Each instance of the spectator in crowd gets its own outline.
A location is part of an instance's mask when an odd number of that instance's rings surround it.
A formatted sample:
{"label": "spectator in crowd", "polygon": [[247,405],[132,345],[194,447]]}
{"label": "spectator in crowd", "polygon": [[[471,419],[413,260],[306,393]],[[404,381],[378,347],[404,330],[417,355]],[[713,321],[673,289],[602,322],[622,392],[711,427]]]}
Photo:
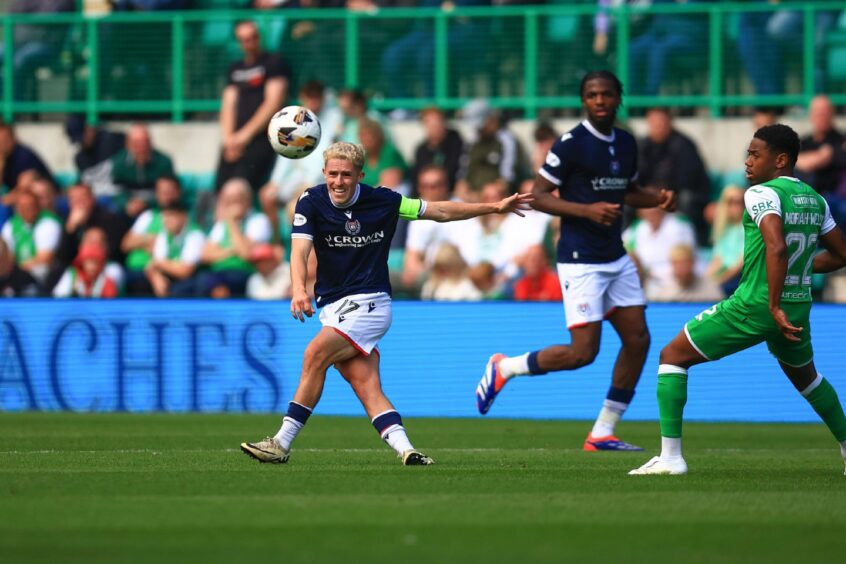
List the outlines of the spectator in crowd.
{"label": "spectator in crowd", "polygon": [[15,203],[15,213],[2,228],[2,236],[11,252],[15,254],[17,264],[31,275],[40,283],[44,283],[50,266],[54,258],[61,236],[61,224],[55,215],[40,209],[36,196],[28,190],[22,190],[17,195]]}
{"label": "spectator in crowd", "polygon": [[106,269],[106,251],[103,247],[89,243],[80,246],[78,254],[72,264],[66,271],[53,290],[53,296],[59,298],[77,297],[82,298],[114,298],[120,296],[120,290],[117,281],[110,277]]}
{"label": "spectator in crowd", "polygon": [[[453,233],[459,233],[463,222],[455,222],[441,223],[430,220],[420,220],[409,223],[406,240],[401,283],[407,290],[416,291],[423,283],[434,262],[434,256],[442,243],[451,242]],[[417,185],[419,198],[428,202],[449,200],[448,174],[446,169],[437,165],[430,165],[421,169],[418,175]]]}
{"label": "spectator in crowd", "polygon": [[484,300],[501,300],[507,298],[506,285],[500,276],[498,276],[495,268],[490,262],[481,262],[469,269],[468,276],[476,287],[482,294]]}
{"label": "spectator in crowd", "polygon": [[[631,74],[630,81],[632,94],[653,96],[658,94],[668,66],[673,57],[690,57],[697,53],[706,54],[707,20],[700,15],[692,16],[683,14],[659,13],[653,15],[645,31],[629,43],[629,55]],[[693,3],[702,0],[652,0],[653,4],[670,4]]]}
{"label": "spectator in crowd", "polygon": [[722,299],[724,295],[719,286],[707,277],[697,276],[695,268],[696,260],[694,248],[689,245],[681,244],[672,247],[669,252],[669,256],[671,264],[671,277],[659,285],[649,287],[646,294],[649,301],[668,302],[702,302],[713,303]]}
{"label": "spectator in crowd", "polygon": [[[785,55],[791,51],[801,50],[803,46],[803,21],[804,15],[802,11],[784,9],[768,11],[745,11],[740,13],[738,22],[737,47],[741,61],[757,94],[762,95],[783,94],[785,84],[784,63]],[[818,46],[825,38],[827,30],[836,22],[838,14],[837,10],[817,10],[814,23],[815,42]],[[819,67],[815,71],[815,85],[818,90],[824,87]],[[779,4],[780,0],[755,0],[759,3]]]}
{"label": "spectator in crowd", "polygon": [[124,219],[97,202],[94,197],[91,187],[85,184],[75,184],[68,189],[67,194],[69,212],[63,228],[60,229],[60,239],[53,267],[47,285],[48,289],[52,287],[65,270],[77,257],[83,236],[92,228],[96,227],[103,230],[109,243],[108,257],[110,261],[122,264],[125,257],[119,245],[127,229],[127,225]]}
{"label": "spectator in crowd", "polygon": [[422,299],[440,301],[476,301],[481,300],[483,296],[481,292],[473,283],[469,277],[467,265],[456,246],[444,242],[436,252],[432,271],[428,280],[424,283],[421,293]]}
{"label": "spectator in crowd", "polygon": [[275,162],[276,154],[267,141],[265,132],[269,120],[282,107],[287,96],[291,73],[288,63],[275,54],[263,51],[258,28],[254,22],[244,21],[236,25],[235,34],[245,58],[232,64],[228,72],[228,82],[223,92],[219,119],[223,146],[219,162],[215,186],[218,191],[230,178],[245,178],[256,194],[266,182]]}
{"label": "spectator in crowd", "polygon": [[744,204],[744,189],[730,184],[723,189],[715,210],[715,217],[712,232],[713,251],[711,260],[705,272],[706,277],[722,287],[724,294],[729,295],[734,291],[739,283],[743,264],[744,238],[743,220]]}
{"label": "spectator in crowd", "polygon": [[[530,163],[531,171],[538,171],[542,166],[552,146],[559,137],[552,125],[547,122],[542,122],[538,124],[533,133],[535,144],[532,150]],[[534,178],[527,178],[521,183],[519,192],[523,193],[530,192],[534,182]]]}
{"label": "spectator in crowd", "polygon": [[514,285],[514,299],[520,301],[559,301],[563,299],[561,284],[557,275],[550,267],[549,259],[543,245],[532,245],[526,252],[521,261],[523,274]]}
{"label": "spectator in crowd", "polygon": [[153,202],[154,188],[157,179],[163,176],[174,176],[174,170],[171,158],[153,148],[148,128],[142,124],[133,124],[126,134],[126,147],[115,155],[111,160],[112,174],[112,181],[118,190],[116,205],[123,209],[128,217],[133,220]]}
{"label": "spectator in crowd", "polygon": [[[15,131],[12,125],[0,122],[0,177],[7,190],[12,191],[18,186],[22,176],[28,173],[52,178],[50,171],[38,155],[29,147],[18,142]],[[3,198],[3,203],[8,206],[15,204],[13,194],[9,194]]]}
{"label": "spectator in crowd", "polygon": [[638,219],[624,231],[623,236],[625,247],[640,270],[644,288],[648,291],[651,286],[659,286],[667,283],[673,278],[669,250],[677,245],[684,244],[695,248],[696,244],[694,231],[690,223],[681,216],[667,212],[660,208],[642,208],[637,210]]}
{"label": "spectator in crowd", "polygon": [[271,242],[272,228],[268,218],[260,213],[253,213],[250,186],[245,179],[232,178],[222,187],[216,213],[217,220],[208,236],[202,255],[202,262],[208,265],[210,270],[199,275],[197,284],[200,295],[216,297],[244,296],[248,278],[254,272],[254,267],[249,261],[250,252],[258,244]]}
{"label": "spectator in crowd", "polygon": [[[14,75],[13,86],[14,90],[13,95],[15,100],[27,102],[38,101],[36,71],[40,66],[46,66],[56,59],[63,46],[69,26],[39,25],[33,22],[15,23],[13,41],[15,46],[12,59]],[[76,9],[76,2],[72,0],[13,0],[8,8],[9,12],[15,14],[44,14],[72,12]],[[3,47],[0,45],[0,75],[2,75]],[[0,84],[2,84],[2,76],[0,76]]]}
{"label": "spectator in crowd", "polygon": [[57,208],[57,190],[55,185],[52,180],[46,177],[38,176],[29,183],[28,190],[34,194],[42,211],[52,215],[57,219],[61,221],[60,214]]}
{"label": "spectator in crowd", "polygon": [[484,99],[470,101],[463,111],[463,117],[477,133],[477,140],[471,144],[462,159],[462,168],[459,174],[460,180],[456,187],[456,195],[467,201],[478,201],[479,192],[484,185],[499,179],[504,180],[508,187],[515,191],[519,183],[526,176],[525,171],[527,160],[524,152],[515,136],[503,126],[499,112],[491,108]]}
{"label": "spectator in crowd", "polygon": [[[435,36],[434,27],[427,22],[419,22],[414,25],[412,31],[388,45],[383,51],[381,63],[382,75],[385,79],[387,96],[391,98],[405,98],[413,96],[415,81],[420,80],[422,84],[422,97],[432,97],[434,92],[434,68]],[[453,63],[461,63],[465,60],[471,60],[483,45],[485,40],[484,33],[478,22],[471,18],[458,18],[451,20],[446,37],[449,52],[453,54]],[[417,6],[429,8],[439,8],[449,12],[456,7],[475,6],[486,4],[481,0],[419,0]],[[461,58],[454,54],[460,54]]]}
{"label": "spectator in crowd", "polygon": [[132,225],[131,229],[122,237],[121,248],[126,255],[127,281],[128,292],[132,295],[149,294],[151,289],[144,271],[152,257],[152,253],[157,236],[163,229],[162,210],[170,207],[180,201],[182,197],[182,191],[180,182],[177,177],[169,176],[163,176],[157,180],[155,188],[155,205],[141,213]]}
{"label": "spectator in crowd", "polygon": [[707,244],[709,233],[709,227],[703,212],[710,200],[711,192],[710,181],[705,165],[695,144],[691,139],[674,128],[669,111],[663,108],[655,108],[648,110],[646,117],[648,132],[647,137],[639,142],[639,155],[638,162],[639,176],[638,181],[644,186],[674,190],[678,195],[678,208],[693,224],[699,245]]}
{"label": "spectator in crowd", "polygon": [[183,10],[190,7],[190,0],[113,0],[113,6],[116,11],[154,11],[177,10]]}
{"label": "spectator in crowd", "polygon": [[403,185],[407,166],[404,160],[392,142],[388,140],[381,125],[375,121],[364,118],[359,125],[359,140],[365,150],[366,158],[362,171],[364,175],[363,181],[374,186],[384,186],[403,192]]}
{"label": "spectator in crowd", "polygon": [[333,143],[341,131],[343,117],[339,109],[328,102],[324,85],[317,81],[306,82],[299,90],[299,102],[317,115],[321,126],[321,139],[314,151],[315,156],[299,159],[277,157],[270,179],[261,189],[260,198],[262,209],[269,219],[273,227],[274,239],[280,235],[279,210],[305,189],[323,182],[322,170],[323,164],[322,155],[324,150]]}
{"label": "spectator in crowd", "polygon": [[38,284],[31,274],[20,268],[16,262],[14,254],[9,248],[4,239],[0,237],[0,297],[34,297],[39,295],[40,289]]}
{"label": "spectator in crowd", "polygon": [[826,95],[818,95],[812,99],[809,109],[809,119],[812,129],[811,134],[801,139],[801,150],[796,166],[796,173],[822,195],[829,195],[835,193],[846,175],[846,138],[836,129],[834,121],[835,107]]}
{"label": "spectator in crowd", "polygon": [[442,167],[446,170],[449,190],[453,190],[456,182],[460,164],[460,158],[463,152],[463,140],[457,131],[447,126],[446,116],[440,108],[430,107],[423,110],[420,117],[424,129],[425,139],[416,147],[411,177],[415,183],[422,169],[431,165]]}
{"label": "spectator in crowd", "polygon": [[201,230],[189,220],[188,211],[185,205],[178,200],[161,209],[162,229],[156,236],[151,258],[144,270],[153,293],[157,297],[190,297],[196,294],[194,276],[202,255],[205,243],[205,238]]}
{"label": "spectator in crowd", "polygon": [[282,247],[265,244],[261,244],[254,247],[250,254],[250,260],[255,266],[256,272],[251,275],[247,283],[246,296],[251,299],[264,300],[275,300],[289,298],[291,294],[291,283],[290,264],[284,261],[284,251]]}
{"label": "spectator in crowd", "polygon": [[343,115],[343,126],[338,141],[345,141],[355,143],[360,143],[359,126],[361,122],[365,118],[380,124],[387,139],[391,139],[390,131],[387,121],[383,115],[375,110],[368,109],[367,97],[361,90],[347,89],[340,92],[338,100],[339,107]]}
{"label": "spectator in crowd", "polygon": [[79,147],[74,159],[79,177],[79,181],[92,187],[95,196],[105,196],[112,197],[116,195],[116,190],[112,180],[112,158],[126,146],[126,136],[122,133],[108,131],[100,126],[87,123],[85,116],[80,114],[72,114],[67,119],[65,125],[66,134],[73,144]]}

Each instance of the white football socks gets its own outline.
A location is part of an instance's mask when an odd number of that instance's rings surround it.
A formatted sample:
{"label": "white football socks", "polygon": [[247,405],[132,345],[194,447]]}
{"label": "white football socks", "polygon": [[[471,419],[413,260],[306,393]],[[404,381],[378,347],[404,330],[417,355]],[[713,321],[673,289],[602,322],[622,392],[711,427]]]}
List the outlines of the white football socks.
{"label": "white football socks", "polygon": [[409,450],[413,450],[413,447],[409,439],[403,426],[397,425],[387,429],[382,439],[400,455]]}
{"label": "white football socks", "polygon": [[304,425],[304,424],[290,417],[287,416],[283,418],[283,423],[280,429],[274,437],[278,444],[287,451],[290,451],[291,445],[294,440]]}
{"label": "white football socks", "polygon": [[604,437],[614,435],[616,425],[620,420],[627,408],[628,404],[607,399],[605,399],[602,408],[596,421],[591,431],[591,436],[595,438]]}
{"label": "white football socks", "polygon": [[507,380],[515,376],[528,374],[530,373],[528,362],[529,353],[517,356],[503,358],[498,364],[499,372],[502,377]]}
{"label": "white football socks", "polygon": [[660,458],[666,460],[668,460],[682,457],[682,451],[681,438],[676,438],[662,437],[662,446]]}

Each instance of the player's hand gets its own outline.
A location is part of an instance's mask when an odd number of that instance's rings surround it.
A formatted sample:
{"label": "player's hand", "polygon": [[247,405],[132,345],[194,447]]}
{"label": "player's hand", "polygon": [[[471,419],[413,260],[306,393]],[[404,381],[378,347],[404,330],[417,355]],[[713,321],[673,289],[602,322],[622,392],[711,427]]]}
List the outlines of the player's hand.
{"label": "player's hand", "polygon": [[659,202],[658,207],[666,211],[671,212],[675,211],[677,207],[677,199],[676,192],[672,190],[661,189],[659,193]]}
{"label": "player's hand", "polygon": [[302,322],[305,321],[304,315],[311,318],[314,313],[313,305],[310,298],[304,290],[294,290],[291,302],[291,310],[292,316]]}
{"label": "player's hand", "polygon": [[620,205],[607,202],[596,202],[586,206],[586,217],[590,220],[603,225],[610,226],[620,217],[622,212]]}
{"label": "player's hand", "polygon": [[519,216],[525,217],[525,214],[521,210],[526,211],[531,209],[530,203],[534,200],[534,196],[529,193],[524,194],[516,194],[504,199],[497,203],[497,213],[514,213]]}
{"label": "player's hand", "polygon": [[778,328],[787,340],[795,342],[801,341],[797,334],[803,331],[803,327],[795,327],[788,319],[785,312],[780,308],[776,308],[770,311]]}

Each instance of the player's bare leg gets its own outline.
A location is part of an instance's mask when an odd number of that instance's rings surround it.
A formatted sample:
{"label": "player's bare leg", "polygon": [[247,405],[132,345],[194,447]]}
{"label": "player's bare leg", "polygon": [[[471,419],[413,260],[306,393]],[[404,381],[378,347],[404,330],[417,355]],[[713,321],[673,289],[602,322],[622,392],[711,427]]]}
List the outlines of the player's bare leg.
{"label": "player's bare leg", "polygon": [[805,365],[798,367],[788,365],[782,362],[778,362],[785,374],[800,394],[804,397],[827,426],[839,443],[842,456],[846,464],[846,417],[836,392],[829,382],[817,371],[813,361]]}
{"label": "player's bare leg", "polygon": [[545,374],[550,371],[571,370],[587,365],[593,362],[598,352],[601,333],[601,320],[570,329],[571,343],[567,345],[554,345],[541,350],[513,357],[507,357],[500,353],[494,354],[488,361],[483,376],[476,389],[477,407],[481,414],[486,414],[492,405],[494,400],[508,380],[516,376]]}
{"label": "player's bare leg", "polygon": [[642,466],[631,471],[630,475],[687,474],[687,465],[683,458],[681,443],[683,412],[687,397],[687,371],[689,367],[708,361],[693,346],[683,330],[661,351],[658,375],[658,391],[659,417],[662,440],[661,456],[654,457]]}
{"label": "player's bare leg", "polygon": [[287,462],[292,442],[305,424],[321,396],[328,367],[358,355],[358,351],[345,339],[330,328],[324,326],[307,347],[304,354],[302,371],[299,383],[293,399],[290,403],[282,425],[276,435],[254,443],[241,443],[241,449],[247,454],[263,462],[283,463]]}
{"label": "player's bare leg", "polygon": [[406,465],[428,465],[433,463],[432,459],[416,450],[408,438],[400,416],[382,390],[379,369],[380,354],[375,350],[369,356],[359,355],[335,364],[342,376],[348,381],[364,407],[374,427],[384,441],[396,451]]}
{"label": "player's bare leg", "polygon": [[650,337],[645,318],[643,306],[630,306],[616,308],[608,318],[621,340],[621,348],[617,356],[612,375],[612,381],[600,412],[584,444],[584,451],[608,450],[642,450],[641,448],[622,441],[615,436],[616,426],[632,401],[650,346]]}

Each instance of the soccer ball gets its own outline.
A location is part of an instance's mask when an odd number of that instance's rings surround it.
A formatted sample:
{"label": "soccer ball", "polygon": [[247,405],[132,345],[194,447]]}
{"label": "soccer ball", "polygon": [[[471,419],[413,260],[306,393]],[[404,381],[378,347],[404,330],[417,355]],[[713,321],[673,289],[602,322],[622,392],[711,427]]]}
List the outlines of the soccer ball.
{"label": "soccer ball", "polygon": [[299,159],[307,156],[312,153],[319,143],[321,136],[321,128],[318,118],[313,112],[302,106],[287,106],[276,113],[269,122],[267,132],[268,139],[275,152],[284,157],[294,159]]}

